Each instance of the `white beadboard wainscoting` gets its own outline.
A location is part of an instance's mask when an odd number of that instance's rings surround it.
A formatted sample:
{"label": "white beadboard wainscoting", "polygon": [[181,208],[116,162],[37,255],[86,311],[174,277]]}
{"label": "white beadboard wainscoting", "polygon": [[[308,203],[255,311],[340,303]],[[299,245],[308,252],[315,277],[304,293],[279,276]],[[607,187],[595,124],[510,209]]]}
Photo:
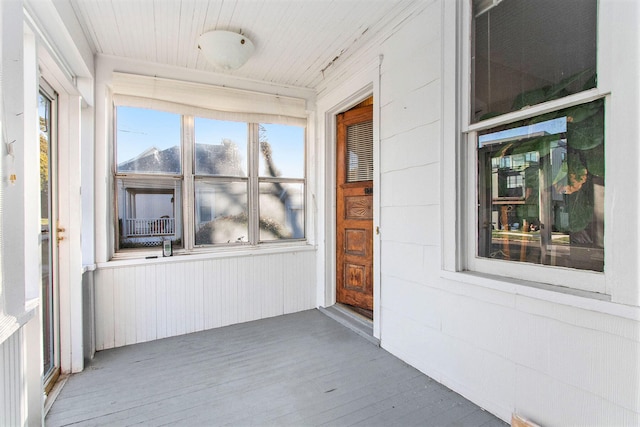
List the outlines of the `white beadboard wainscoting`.
{"label": "white beadboard wainscoting", "polygon": [[23,425],[26,420],[26,401],[20,398],[26,394],[26,378],[23,348],[23,329],[21,328],[12,335],[5,341],[0,344],[0,365],[5,368],[0,370],[0,425],[4,426]]}
{"label": "white beadboard wainscoting", "polygon": [[279,253],[209,259],[156,261],[131,265],[115,262],[99,266],[95,273],[95,315],[96,351],[173,336],[315,308],[315,289],[316,251],[307,250]]}

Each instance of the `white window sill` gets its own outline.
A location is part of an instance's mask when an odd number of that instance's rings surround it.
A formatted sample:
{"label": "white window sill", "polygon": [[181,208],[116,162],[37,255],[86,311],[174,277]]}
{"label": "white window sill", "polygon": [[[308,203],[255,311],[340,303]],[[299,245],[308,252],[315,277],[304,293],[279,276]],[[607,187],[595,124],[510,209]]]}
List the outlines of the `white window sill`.
{"label": "white window sill", "polygon": [[640,322],[640,308],[611,302],[611,297],[607,295],[540,283],[468,271],[456,272],[441,270],[440,276],[445,279],[466,284],[473,285],[514,295],[520,295],[540,300],[608,314]]}
{"label": "white window sill", "polygon": [[97,268],[114,268],[124,266],[128,266],[145,265],[159,263],[185,262],[201,260],[268,255],[273,254],[298,252],[317,251],[317,246],[298,242],[295,243],[259,245],[253,246],[244,245],[240,247],[227,247],[211,249],[196,249],[189,252],[177,251],[170,257],[163,257],[160,248],[153,251],[145,251],[125,252],[117,253],[112,260],[105,262],[97,263]]}

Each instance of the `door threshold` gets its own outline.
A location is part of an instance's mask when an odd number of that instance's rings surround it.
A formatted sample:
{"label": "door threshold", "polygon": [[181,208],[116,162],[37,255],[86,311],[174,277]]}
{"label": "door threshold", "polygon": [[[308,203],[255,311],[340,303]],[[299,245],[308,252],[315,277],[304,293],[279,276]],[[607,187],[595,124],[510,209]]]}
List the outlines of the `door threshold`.
{"label": "door threshold", "polygon": [[46,416],[51,408],[56,399],[60,393],[65,384],[69,377],[69,374],[60,374],[56,380],[52,388],[45,396],[44,411],[44,416]]}
{"label": "door threshold", "polygon": [[380,340],[373,336],[373,322],[366,317],[350,309],[349,306],[338,303],[329,307],[318,307],[319,311],[368,340],[370,342],[377,346],[380,346]]}

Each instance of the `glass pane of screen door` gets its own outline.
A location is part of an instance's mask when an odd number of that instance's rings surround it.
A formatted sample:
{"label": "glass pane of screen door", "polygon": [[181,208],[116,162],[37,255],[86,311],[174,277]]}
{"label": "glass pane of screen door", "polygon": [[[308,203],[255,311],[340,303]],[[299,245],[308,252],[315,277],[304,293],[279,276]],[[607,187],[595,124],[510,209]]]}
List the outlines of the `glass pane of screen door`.
{"label": "glass pane of screen door", "polygon": [[53,128],[54,123],[52,119],[55,113],[54,104],[54,98],[42,90],[39,95],[38,111],[39,115],[40,170],[41,216],[41,275],[42,297],[43,355],[43,377],[46,384],[53,374],[56,366],[55,353],[55,342],[54,303],[55,299],[54,288],[57,267],[55,262],[57,245],[53,202],[54,198],[52,180],[52,161],[54,137]]}

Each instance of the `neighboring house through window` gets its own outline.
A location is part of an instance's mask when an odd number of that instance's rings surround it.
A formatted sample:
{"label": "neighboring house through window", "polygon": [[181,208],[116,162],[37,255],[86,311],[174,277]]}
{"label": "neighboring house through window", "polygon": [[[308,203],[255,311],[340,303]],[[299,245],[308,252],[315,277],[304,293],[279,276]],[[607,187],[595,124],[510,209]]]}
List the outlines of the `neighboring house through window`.
{"label": "neighboring house through window", "polygon": [[266,242],[300,240],[305,239],[305,144],[304,127],[278,124],[265,124],[218,120],[163,112],[149,109],[119,106],[117,112],[116,169],[115,173],[118,226],[118,250],[158,246],[166,239],[172,240],[177,248],[189,249],[219,245],[257,244]]}
{"label": "neighboring house through window", "polygon": [[[469,199],[469,208],[475,210],[475,220],[467,222],[470,232],[474,231],[476,245],[469,245],[467,258],[469,270],[547,282],[550,275],[535,264],[596,272],[604,272],[604,227],[605,155],[604,124],[605,98],[594,94],[597,84],[597,0],[571,0],[560,2],[549,0],[531,2],[512,0],[474,0],[472,8],[470,106],[469,121],[464,125],[470,162],[475,172],[469,175],[469,181],[476,189],[476,196]],[[581,288],[582,276],[574,275],[572,283],[559,280],[557,284]],[[602,290],[602,286],[589,283],[583,289]],[[604,281],[601,277],[589,277],[588,281]]]}
{"label": "neighboring house through window", "polygon": [[137,108],[119,107],[117,111],[116,184],[118,228],[118,249],[151,247],[160,246],[165,239],[171,239],[176,247],[182,247],[182,170],[181,117],[177,114]]}

